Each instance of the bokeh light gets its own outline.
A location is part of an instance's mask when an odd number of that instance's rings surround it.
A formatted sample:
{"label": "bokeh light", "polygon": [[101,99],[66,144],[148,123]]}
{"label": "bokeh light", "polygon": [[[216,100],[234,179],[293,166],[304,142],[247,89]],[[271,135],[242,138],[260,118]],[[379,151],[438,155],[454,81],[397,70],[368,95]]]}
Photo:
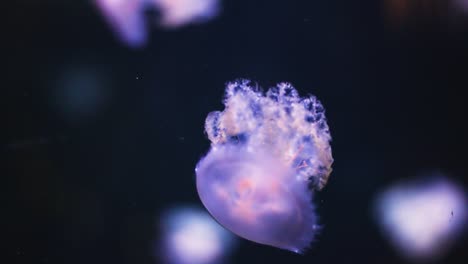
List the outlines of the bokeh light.
{"label": "bokeh light", "polygon": [[168,264],[204,264],[217,263],[223,259],[231,252],[235,245],[235,238],[202,210],[195,207],[179,207],[170,210],[164,213],[161,218],[161,226],[162,236],[157,250],[157,254],[162,262]]}
{"label": "bokeh light", "polygon": [[58,73],[58,77],[51,86],[51,93],[49,96],[51,104],[56,110],[58,114],[66,120],[73,123],[93,120],[98,115],[107,107],[111,96],[111,90],[108,85],[108,81],[105,74],[101,71],[94,67],[75,65],[66,68],[61,72]]}
{"label": "bokeh light", "polygon": [[178,27],[186,24],[193,23],[200,23],[205,22],[214,17],[218,14],[219,10],[218,0],[150,0],[153,1],[160,11],[162,15],[161,24],[167,27]]}
{"label": "bokeh light", "polygon": [[95,4],[105,17],[108,23],[116,33],[122,41],[126,43],[127,45],[136,47],[145,44],[147,39],[146,24],[143,15],[143,5],[146,0],[96,0]]}
{"label": "bokeh light", "polygon": [[465,193],[456,185],[443,177],[433,177],[420,179],[410,182],[403,182],[391,187],[380,194],[376,203],[376,216],[384,234],[390,242],[398,251],[402,255],[412,260],[428,260],[437,259],[445,254],[461,232],[466,227],[467,213],[467,207]]}

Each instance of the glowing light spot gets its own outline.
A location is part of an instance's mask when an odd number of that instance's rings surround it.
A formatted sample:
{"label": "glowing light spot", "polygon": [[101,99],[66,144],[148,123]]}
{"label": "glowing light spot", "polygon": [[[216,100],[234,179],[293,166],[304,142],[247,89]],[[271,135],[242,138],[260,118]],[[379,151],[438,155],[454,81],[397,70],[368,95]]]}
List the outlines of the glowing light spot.
{"label": "glowing light spot", "polygon": [[163,246],[160,254],[163,262],[170,264],[206,264],[217,263],[233,249],[234,243],[234,238],[207,214],[200,210],[192,208],[179,208],[181,209],[172,210],[163,215],[162,224],[163,237],[162,242]]}
{"label": "glowing light spot", "polygon": [[81,66],[75,66],[64,70],[64,71],[58,74],[58,78],[51,86],[51,91],[50,100],[51,104],[63,118],[71,122],[82,122],[91,120],[106,108],[111,98],[108,82],[104,73],[98,69]]}
{"label": "glowing light spot", "polygon": [[96,5],[106,19],[108,23],[123,42],[130,46],[136,47],[144,45],[147,39],[147,26],[143,14],[146,0],[95,0]]}
{"label": "glowing light spot", "polygon": [[200,23],[205,22],[211,19],[217,15],[219,11],[218,0],[152,0],[158,7],[162,14],[162,25],[169,27],[178,27],[186,24],[193,23]]}
{"label": "glowing light spot", "polygon": [[384,233],[389,240],[402,255],[411,259],[435,259],[443,255],[449,248],[466,223],[467,217],[467,209],[466,198],[463,191],[454,184],[442,178],[428,178],[418,181],[401,183],[391,187],[380,195],[377,200],[376,207],[377,217]]}

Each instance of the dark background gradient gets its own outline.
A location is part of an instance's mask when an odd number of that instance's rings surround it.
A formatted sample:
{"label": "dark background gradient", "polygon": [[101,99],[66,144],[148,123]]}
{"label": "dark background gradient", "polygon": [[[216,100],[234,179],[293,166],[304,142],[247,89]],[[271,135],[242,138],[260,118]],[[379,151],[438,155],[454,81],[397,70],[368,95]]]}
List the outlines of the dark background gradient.
{"label": "dark background gradient", "polygon": [[[372,1],[223,0],[224,10],[218,18],[206,24],[189,26],[173,32],[152,26],[148,45],[141,49],[131,49],[120,43],[102,17],[88,1],[12,0],[3,9],[6,29],[2,32],[3,55],[2,132],[2,170],[5,204],[1,214],[6,260],[1,263],[113,263],[145,264],[158,262],[153,256],[153,242],[158,236],[158,214],[165,209],[186,203],[201,205],[194,184],[194,166],[209,149],[209,142],[203,131],[204,120],[209,111],[221,110],[224,83],[237,78],[250,78],[266,88],[284,80],[290,82],[304,95],[311,93],[317,96],[325,106],[333,141],[334,168],[328,186],[314,197],[323,230],[309,252],[304,256],[244,241],[230,259],[232,263],[404,263],[379,232],[371,214],[372,201],[378,191],[397,180],[439,170],[466,187],[468,142],[466,90],[468,86],[468,20],[447,13],[433,17],[416,11],[400,22],[390,22],[383,1]],[[92,80],[81,83],[79,76],[65,85],[93,86],[93,78],[101,80],[95,88],[103,90],[101,98],[79,94],[66,97],[78,100],[73,111],[54,90],[65,82],[64,72],[83,72]],[[467,263],[468,252],[466,235],[440,263]]]}

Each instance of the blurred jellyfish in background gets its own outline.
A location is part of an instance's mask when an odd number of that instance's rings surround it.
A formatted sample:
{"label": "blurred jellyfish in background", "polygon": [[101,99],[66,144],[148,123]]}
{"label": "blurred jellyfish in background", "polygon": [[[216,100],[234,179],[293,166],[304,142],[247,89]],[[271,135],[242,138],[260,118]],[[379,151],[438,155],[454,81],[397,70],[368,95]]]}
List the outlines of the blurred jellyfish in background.
{"label": "blurred jellyfish in background", "polygon": [[389,241],[398,251],[403,256],[414,261],[439,259],[446,253],[466,227],[467,219],[467,201],[464,191],[459,187],[445,178],[438,176],[429,178],[422,178],[415,181],[403,182],[390,187],[379,195],[376,200],[374,213],[383,233]]}
{"label": "blurred jellyfish in background", "polygon": [[149,0],[154,2],[160,10],[162,15],[161,24],[167,27],[178,27],[186,24],[193,23],[200,23],[205,22],[214,17],[218,14],[219,7],[218,6],[218,0]]}
{"label": "blurred jellyfish in background", "polygon": [[102,12],[108,23],[118,35],[120,39],[130,46],[139,46],[147,42],[147,31],[143,13],[144,13],[144,5],[147,0],[96,0],[95,2],[99,10]]}
{"label": "blurred jellyfish in background", "polygon": [[57,78],[51,87],[50,101],[53,106],[61,117],[70,122],[75,123],[80,123],[86,121],[92,120],[102,112],[108,105],[111,96],[108,82],[104,73],[93,67],[75,65],[77,66],[71,66],[59,73]]}
{"label": "blurred jellyfish in background", "polygon": [[468,0],[385,0],[384,5],[387,21],[391,26],[401,26],[413,23],[423,22],[440,23],[455,22],[455,24],[466,24],[466,22],[459,19],[464,13],[468,12]]}
{"label": "blurred jellyfish in background", "polygon": [[441,17],[446,15],[448,11],[447,1],[433,0],[385,0],[385,10],[387,14],[387,18],[389,22],[395,25],[400,25],[412,21],[417,21],[423,19],[427,19],[432,20],[438,17]]}
{"label": "blurred jellyfish in background", "polygon": [[225,263],[225,259],[232,251],[235,248],[236,242],[235,238],[215,221],[204,211],[195,207],[178,207],[164,213],[161,218],[161,224],[162,236],[157,254],[162,262],[166,264],[204,264]]}
{"label": "blurred jellyfish in background", "polygon": [[146,11],[152,10],[156,10],[161,16],[159,24],[167,28],[174,28],[193,23],[203,23],[215,17],[219,12],[219,7],[218,0],[95,0],[96,7],[101,11],[108,22],[123,42],[132,47],[138,47],[146,44],[148,31],[145,15]]}
{"label": "blurred jellyfish in background", "polygon": [[468,0],[454,0],[455,8],[457,8],[466,13],[468,13]]}
{"label": "blurred jellyfish in background", "polygon": [[313,95],[302,99],[289,83],[281,83],[264,93],[255,85],[246,80],[227,84],[224,102],[225,108],[223,112],[216,111],[209,114],[205,124],[205,130],[211,142],[211,148],[208,154],[200,160],[196,168],[198,193],[205,207],[218,222],[236,234],[249,240],[299,253],[304,251],[310,244],[318,230],[317,219],[312,202],[312,191],[323,189],[331,172],[332,157],[330,143],[331,139],[322,104]]}

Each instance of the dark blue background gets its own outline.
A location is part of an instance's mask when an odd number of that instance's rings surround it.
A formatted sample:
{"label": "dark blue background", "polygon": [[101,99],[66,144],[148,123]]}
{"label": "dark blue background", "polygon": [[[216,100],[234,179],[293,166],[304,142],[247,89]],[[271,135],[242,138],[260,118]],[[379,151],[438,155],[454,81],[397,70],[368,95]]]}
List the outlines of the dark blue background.
{"label": "dark blue background", "polygon": [[[468,87],[468,24],[461,19],[454,23],[449,14],[436,17],[415,13],[398,25],[388,22],[382,1],[323,1],[225,0],[223,14],[209,23],[171,31],[152,27],[148,45],[141,49],[131,49],[119,43],[102,17],[88,1],[29,1],[12,1],[5,9],[6,27],[2,37],[5,48],[1,104],[6,115],[2,119],[4,168],[0,174],[6,183],[5,197],[6,205],[2,213],[7,263],[154,263],[151,247],[157,233],[158,212],[174,205],[189,203],[201,205],[194,186],[194,165],[209,150],[209,142],[203,132],[204,120],[208,112],[222,109],[223,84],[237,78],[250,78],[265,88],[283,80],[293,83],[302,95],[314,93],[325,106],[333,141],[334,169],[327,187],[315,197],[323,230],[309,252],[303,256],[243,241],[232,258],[231,263],[396,263],[403,262],[382,237],[371,217],[372,200],[383,187],[400,179],[432,171],[440,171],[465,184],[467,175],[467,108],[465,91]],[[51,94],[63,70],[79,68],[104,77],[109,88],[105,106],[97,114],[78,120],[71,120],[60,113]],[[440,263],[466,263],[466,235]]]}

